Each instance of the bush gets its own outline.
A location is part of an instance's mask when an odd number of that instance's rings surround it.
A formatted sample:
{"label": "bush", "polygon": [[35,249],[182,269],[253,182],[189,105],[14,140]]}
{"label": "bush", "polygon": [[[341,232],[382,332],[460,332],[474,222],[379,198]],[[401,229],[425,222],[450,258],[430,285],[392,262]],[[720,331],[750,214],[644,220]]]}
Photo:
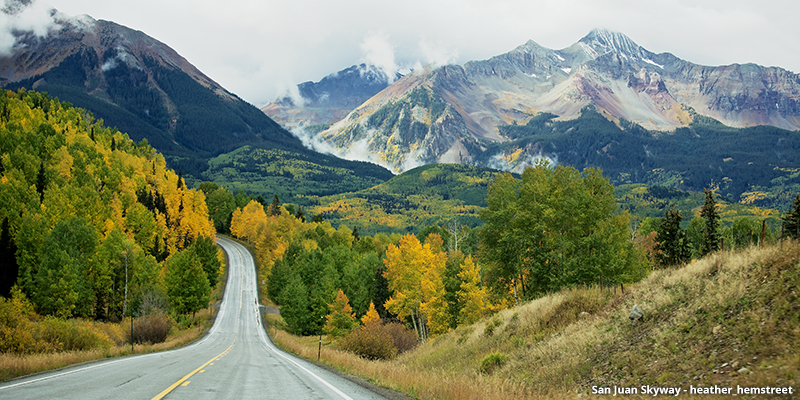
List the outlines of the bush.
{"label": "bush", "polygon": [[110,347],[114,344],[109,337],[101,332],[97,332],[91,327],[91,323],[87,324],[81,324],[80,321],[72,320],[68,321],[62,320],[52,317],[46,317],[36,325],[34,336],[49,351],[76,351]]}
{"label": "bush", "polygon": [[416,333],[400,323],[390,323],[385,325],[379,322],[375,323],[370,323],[349,333],[338,342],[338,346],[345,351],[349,351],[369,359],[387,359],[392,358],[396,355],[414,348],[418,343],[418,341]]}
{"label": "bush", "polygon": [[480,368],[480,371],[485,374],[490,374],[496,369],[500,367],[504,364],[507,359],[506,355],[502,353],[491,353],[482,360]]}
{"label": "bush", "polygon": [[165,341],[171,329],[171,324],[167,316],[162,313],[156,313],[158,314],[146,315],[134,320],[133,325],[133,341],[138,344],[147,343],[153,344],[157,343],[161,343]]}
{"label": "bush", "polygon": [[403,325],[395,322],[384,325],[383,328],[393,340],[393,344],[399,354],[412,349],[419,343],[416,333],[414,331]]}
{"label": "bush", "polygon": [[394,357],[398,351],[394,344],[394,339],[383,325],[379,324],[370,324],[359,329],[354,330],[344,337],[338,342],[338,346],[343,350],[352,352],[362,357],[369,359],[389,359]]}

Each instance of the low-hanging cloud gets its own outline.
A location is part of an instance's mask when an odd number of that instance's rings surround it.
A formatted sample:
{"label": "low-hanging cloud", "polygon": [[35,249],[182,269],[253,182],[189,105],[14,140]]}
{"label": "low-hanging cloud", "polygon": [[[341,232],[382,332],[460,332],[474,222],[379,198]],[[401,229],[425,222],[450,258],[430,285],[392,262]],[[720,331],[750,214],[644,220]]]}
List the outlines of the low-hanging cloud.
{"label": "low-hanging cloud", "polygon": [[455,63],[458,59],[458,50],[448,45],[441,41],[434,41],[423,38],[419,42],[419,49],[425,65],[431,64],[437,67]]}
{"label": "low-hanging cloud", "polygon": [[555,168],[557,164],[557,157],[551,157],[541,153],[524,155],[513,161],[509,161],[501,152],[491,157],[487,163],[487,167],[515,173],[521,173],[528,167],[535,167],[538,163],[546,162],[551,168]]}
{"label": "low-hanging cloud", "polygon": [[54,17],[54,10],[49,6],[41,1],[23,0],[5,0],[0,15],[0,56],[7,56],[12,54],[14,49],[17,44],[17,34],[22,33],[29,32],[40,38],[47,37],[55,22]]}
{"label": "low-hanging cloud", "polygon": [[368,64],[376,66],[386,75],[388,83],[392,83],[395,79],[397,73],[400,68],[397,64],[395,58],[395,48],[390,42],[388,36],[382,32],[370,32],[361,43],[361,48],[363,55],[363,60]]}

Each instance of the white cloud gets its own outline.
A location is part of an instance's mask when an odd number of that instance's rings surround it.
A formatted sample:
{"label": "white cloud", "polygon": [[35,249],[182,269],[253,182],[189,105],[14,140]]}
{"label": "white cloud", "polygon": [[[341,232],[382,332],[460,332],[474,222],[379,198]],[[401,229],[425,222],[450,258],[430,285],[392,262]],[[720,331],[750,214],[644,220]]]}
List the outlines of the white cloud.
{"label": "white cloud", "polygon": [[23,2],[16,0],[5,0],[2,12],[0,12],[0,55],[10,55],[14,47],[17,43],[16,39],[15,32],[29,32],[40,38],[47,36],[54,23],[52,12],[52,8],[48,5],[40,1],[34,1],[30,3]]}
{"label": "white cloud", "polygon": [[445,45],[442,41],[434,40],[430,40],[422,38],[419,43],[420,54],[426,64],[432,64],[435,66],[442,66],[455,63],[458,59],[458,50],[452,47]]}
{"label": "white cloud", "polygon": [[388,36],[383,32],[370,32],[363,40],[360,46],[363,53],[362,59],[365,63],[373,65],[379,68],[387,77],[388,82],[391,83],[395,80],[395,76],[399,68],[395,60],[395,48],[389,41]]}
{"label": "white cloud", "polygon": [[[365,53],[361,46],[369,36],[383,36],[384,42],[367,43],[369,48],[391,50],[376,57],[387,68],[410,66],[416,61],[451,59],[457,63],[488,58],[507,52],[531,39],[545,47],[561,49],[574,43],[594,28],[605,28],[623,33],[652,52],[667,52],[696,63],[711,65],[752,62],[764,65],[776,65],[800,73],[800,26],[795,20],[800,13],[800,2],[793,0],[766,0],[758,2],[747,0],[665,0],[660,2],[627,0],[499,0],[491,2],[475,0],[408,0],[400,7],[393,3],[358,0],[335,2],[316,0],[281,1],[229,0],[222,8],[218,1],[205,0],[185,1],[139,0],[133,8],[128,0],[39,0],[49,2],[59,10],[71,15],[88,14],[99,19],[111,20],[143,32],[169,45],[217,82],[254,104],[261,105],[274,99],[291,85],[306,81],[317,81],[329,74],[356,64]],[[428,41],[428,57],[423,54],[421,41]]]}

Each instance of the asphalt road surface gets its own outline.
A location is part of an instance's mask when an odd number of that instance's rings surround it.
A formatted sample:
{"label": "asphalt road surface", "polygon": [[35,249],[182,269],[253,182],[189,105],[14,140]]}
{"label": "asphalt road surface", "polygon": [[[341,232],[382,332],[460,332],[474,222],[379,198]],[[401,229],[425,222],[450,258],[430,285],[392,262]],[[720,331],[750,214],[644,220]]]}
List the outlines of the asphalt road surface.
{"label": "asphalt road surface", "polygon": [[244,247],[223,237],[217,241],[228,254],[230,262],[225,295],[214,325],[203,339],[190,345],[176,350],[100,361],[10,381],[0,385],[0,399],[223,399],[384,399],[380,395],[324,369],[277,349],[266,335],[259,317],[256,290],[256,277],[252,258]]}

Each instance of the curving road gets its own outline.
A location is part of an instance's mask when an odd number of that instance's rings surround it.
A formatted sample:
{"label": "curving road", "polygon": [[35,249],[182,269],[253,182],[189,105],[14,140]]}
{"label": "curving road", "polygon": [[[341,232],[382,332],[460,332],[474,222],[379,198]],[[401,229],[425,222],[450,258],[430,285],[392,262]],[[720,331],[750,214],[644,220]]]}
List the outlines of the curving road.
{"label": "curving road", "polygon": [[256,279],[253,261],[248,251],[238,243],[219,237],[217,242],[229,255],[229,275],[224,298],[214,325],[203,339],[188,346],[175,350],[97,362],[14,380],[0,385],[0,399],[194,399],[342,399],[383,399],[380,395],[328,371],[277,349],[266,336],[259,317],[256,290]]}

